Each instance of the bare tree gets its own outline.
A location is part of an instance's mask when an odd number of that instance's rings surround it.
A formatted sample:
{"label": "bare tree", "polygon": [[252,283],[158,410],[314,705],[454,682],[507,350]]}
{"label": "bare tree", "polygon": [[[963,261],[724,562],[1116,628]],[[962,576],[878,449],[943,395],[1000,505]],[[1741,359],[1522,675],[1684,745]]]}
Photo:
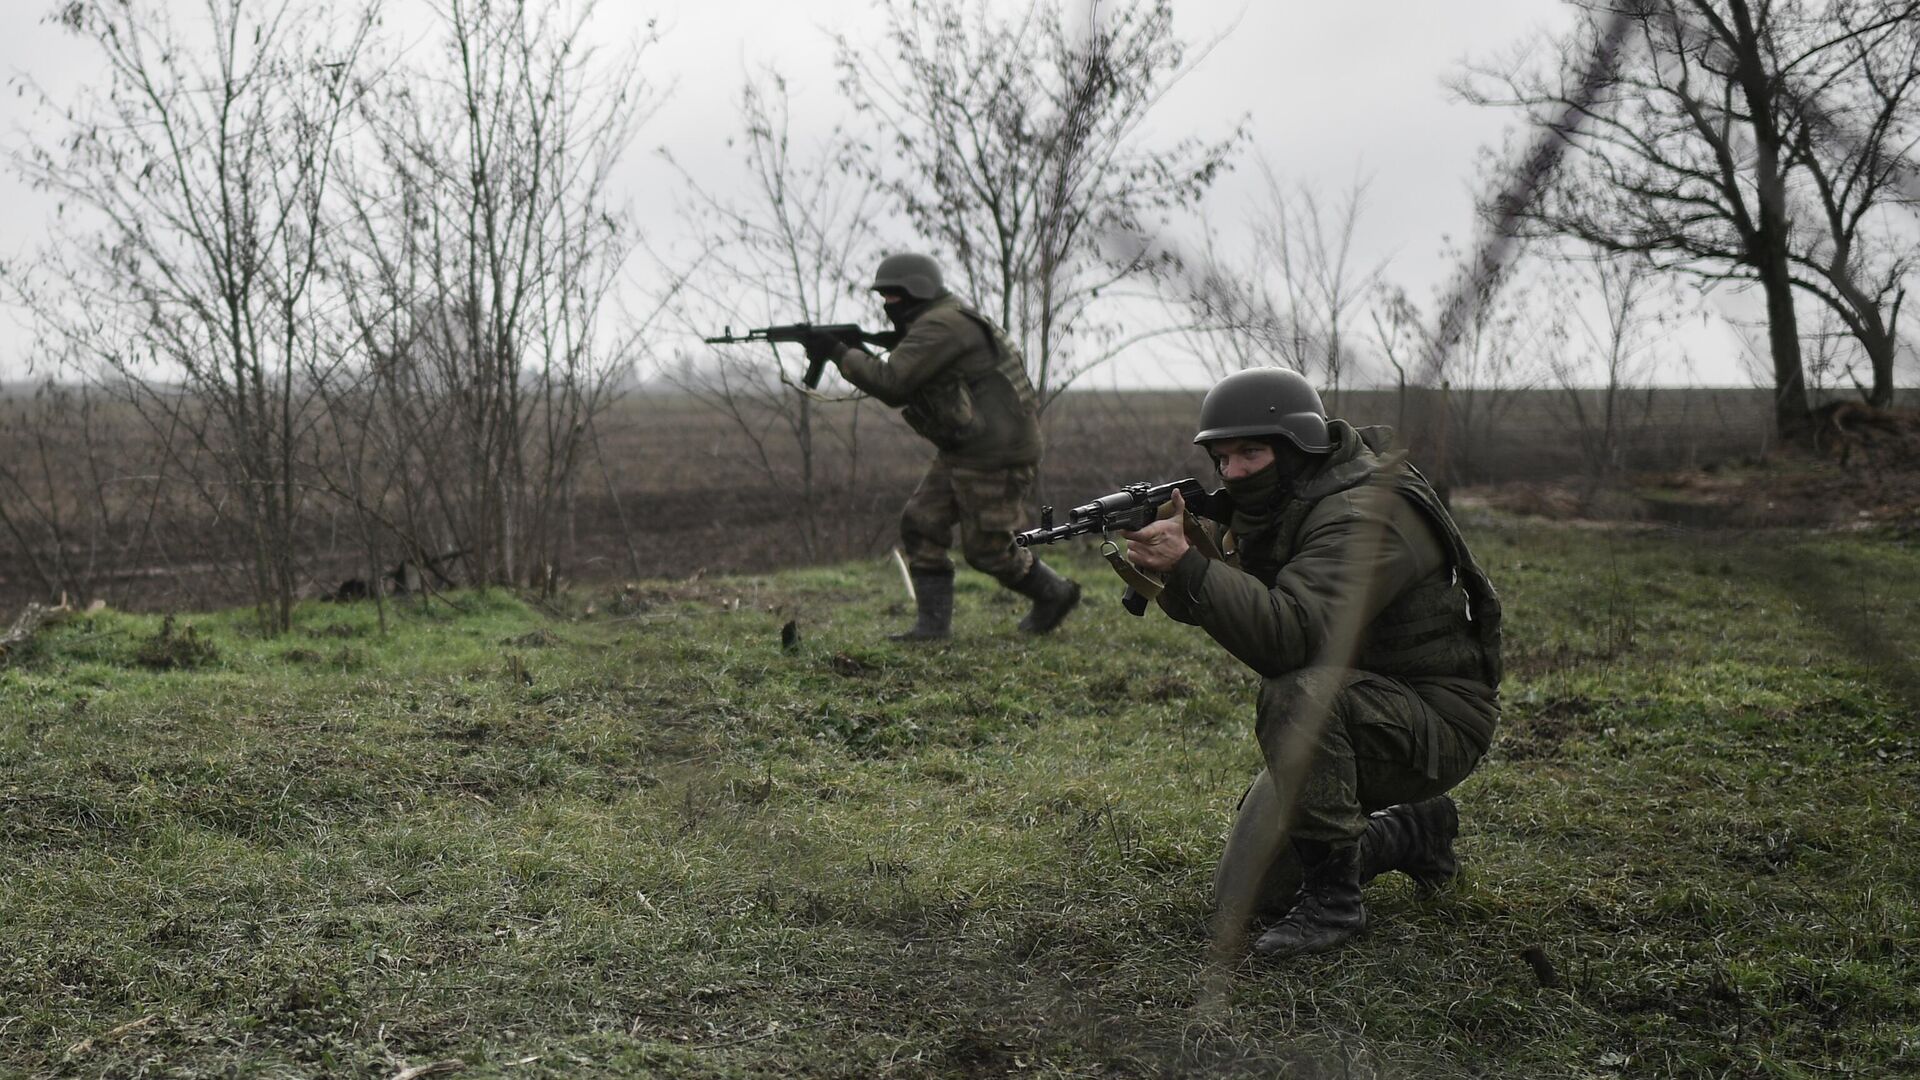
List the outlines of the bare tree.
{"label": "bare tree", "polygon": [[1871,405],[1890,406],[1894,395],[1894,367],[1899,344],[1898,322],[1907,280],[1917,263],[1913,205],[1896,210],[1903,194],[1910,194],[1920,173],[1914,153],[1920,131],[1920,6],[1882,2],[1859,6],[1837,5],[1835,16],[1843,28],[1859,26],[1859,34],[1841,38],[1834,46],[1840,67],[1837,76],[1816,87],[1793,87],[1809,103],[1796,133],[1798,156],[1812,182],[1809,197],[1816,222],[1795,249],[1796,283],[1829,307],[1857,340],[1869,362],[1872,382],[1865,395]]}
{"label": "bare tree", "polygon": [[1189,294],[1184,299],[1196,327],[1188,336],[1194,351],[1208,358],[1207,368],[1216,377],[1243,367],[1273,363],[1309,374],[1328,394],[1338,394],[1354,351],[1352,323],[1384,270],[1384,262],[1364,266],[1355,255],[1355,235],[1365,204],[1367,181],[1358,177],[1332,201],[1308,185],[1287,186],[1263,158],[1260,163],[1264,184],[1261,202],[1252,210],[1247,234],[1251,241],[1243,264],[1217,250],[1217,241],[1210,235],[1204,273],[1186,276]]}
{"label": "bare tree", "polygon": [[1801,333],[1801,348],[1807,351],[1807,386],[1816,400],[1829,400],[1845,393],[1850,386],[1860,386],[1860,361],[1867,358],[1858,337],[1833,307],[1817,307]]}
{"label": "bare tree", "polygon": [[1651,376],[1658,362],[1659,328],[1673,313],[1659,290],[1661,278],[1640,256],[1613,256],[1601,251],[1590,258],[1562,262],[1563,275],[1549,287],[1549,304],[1571,323],[1566,348],[1547,353],[1547,371],[1558,388],[1559,413],[1577,437],[1586,471],[1585,499],[1591,499],[1598,489],[1617,480],[1626,468],[1629,437],[1647,422],[1652,400]]}
{"label": "bare tree", "polygon": [[[862,284],[878,249],[877,222],[884,212],[879,187],[861,172],[844,167],[845,134],[831,131],[817,147],[796,149],[791,131],[791,105],[786,81],[776,71],[746,82],[741,98],[738,146],[751,189],[744,199],[727,198],[682,169],[690,204],[685,215],[700,237],[698,266],[682,276],[685,317],[708,320],[707,336],[722,325],[858,322],[845,312],[867,294]],[[790,492],[808,559],[820,556],[826,525],[845,519],[844,508],[821,499],[829,470],[837,467],[841,496],[858,488],[862,398],[839,405],[845,424],[820,424],[824,396],[803,388],[795,376],[801,363],[796,346],[788,354],[730,345],[685,365],[672,380],[725,418],[752,450],[757,469],[777,490]],[[838,449],[838,460],[830,465],[828,455]]]}
{"label": "bare tree", "polygon": [[[1603,0],[1570,0],[1583,14],[1578,29],[1550,49],[1544,71],[1521,60],[1474,70],[1459,85],[1469,101],[1517,108],[1567,143],[1566,162],[1536,198],[1514,209],[1523,232],[1576,238],[1616,252],[1645,254],[1659,267],[1709,278],[1757,281],[1766,300],[1778,429],[1784,434],[1804,432],[1809,418],[1794,304],[1790,175],[1802,160],[1796,133],[1806,117],[1806,98],[1792,88],[1829,82],[1847,62],[1840,46],[1861,30],[1836,23],[1804,0],[1639,0],[1623,7]],[[1612,65],[1593,94],[1585,58],[1603,51],[1594,44],[1625,24],[1633,55]]]}
{"label": "bare tree", "polygon": [[[84,424],[91,419],[87,398],[76,398],[54,379],[43,381],[30,397],[0,395],[0,434],[15,451],[0,457],[0,525],[40,584],[43,596],[51,603],[68,591],[81,596],[92,578],[94,545],[83,540],[84,510],[73,505],[79,487],[93,477],[75,477],[67,466],[74,446],[62,444],[61,434],[71,432],[76,418]],[[89,438],[81,440],[79,449],[92,450],[96,444]],[[90,465],[98,458],[89,454]]]}
{"label": "bare tree", "polygon": [[59,109],[71,118],[64,133],[15,157],[29,180],[76,207],[75,223],[29,275],[12,274],[12,283],[60,348],[85,357],[99,385],[123,389],[156,431],[178,428],[220,466],[215,505],[231,501],[247,534],[253,596],[265,627],[285,630],[294,598],[296,534],[306,495],[300,450],[315,416],[311,388],[299,375],[310,367],[333,152],[363,85],[355,70],[380,11],[376,2],[344,7],[321,0],[205,0],[204,19],[183,30],[152,0],[100,3],[77,0],[60,9],[61,22],[96,45],[107,70],[108,89]]}
{"label": "bare tree", "polygon": [[[9,537],[50,603],[62,598],[120,600],[109,591],[116,573],[137,562],[149,543],[175,453],[141,438],[148,433],[131,412],[87,382],[65,382],[50,376],[37,383],[31,395],[6,395],[0,402],[0,437],[16,452],[0,460],[0,532]],[[157,432],[161,440],[176,432]]]}
{"label": "bare tree", "polygon": [[1507,250],[1490,256],[1491,247],[1482,244],[1472,258],[1449,245],[1442,257],[1458,267],[1456,277],[1439,287],[1431,318],[1398,285],[1376,279],[1368,291],[1369,353],[1388,369],[1396,389],[1396,425],[1444,494],[1453,484],[1476,479],[1481,453],[1522,394],[1536,386],[1564,335],[1564,326],[1540,308],[1538,283],[1513,272],[1518,256]]}
{"label": "bare tree", "polygon": [[[1480,478],[1483,451],[1493,443],[1503,421],[1522,397],[1545,379],[1549,360],[1564,346],[1565,326],[1544,304],[1540,282],[1511,272],[1511,264],[1504,264],[1500,274],[1478,277],[1478,292],[1470,303],[1460,304],[1455,282],[1441,287],[1434,310],[1458,312],[1465,322],[1447,328],[1443,316],[1429,318],[1399,288],[1384,284],[1376,288],[1370,317],[1373,343],[1394,374],[1399,393],[1397,426],[1410,428],[1409,443],[1441,489]],[[1447,259],[1464,268],[1471,265],[1460,251],[1448,249]],[[1451,341],[1445,348],[1440,345],[1443,335]]]}
{"label": "bare tree", "polygon": [[1337,395],[1350,358],[1350,323],[1357,306],[1378,281],[1384,265],[1363,267],[1356,263],[1353,238],[1365,203],[1367,181],[1357,177],[1339,198],[1330,204],[1308,185],[1298,187],[1289,201],[1269,166],[1262,161],[1272,211],[1264,229],[1256,230],[1269,261],[1278,265],[1288,292],[1292,350],[1302,371],[1318,370],[1321,386]]}
{"label": "bare tree", "polygon": [[339,247],[341,275],[352,287],[350,342],[364,351],[384,447],[382,467],[403,475],[403,503],[394,519],[407,545],[421,556],[463,552],[474,580],[506,584],[551,582],[592,420],[605,409],[631,365],[633,338],[611,325],[611,295],[636,233],[609,190],[611,175],[651,100],[639,70],[640,46],[605,53],[593,40],[592,7],[555,0],[451,0],[438,11],[442,36],[430,57],[397,70],[361,111],[378,146],[377,162],[359,162],[352,185],[351,226]]}
{"label": "bare tree", "polygon": [[1373,331],[1371,338],[1379,356],[1391,371],[1396,393],[1396,428],[1405,431],[1408,425],[1410,378],[1419,371],[1420,358],[1433,352],[1431,338],[1418,307],[1400,286],[1382,281],[1372,291],[1368,314]]}
{"label": "bare tree", "polygon": [[1228,161],[1241,135],[1238,131],[1215,143],[1189,136],[1161,149],[1146,146],[1142,127],[1168,87],[1192,67],[1185,47],[1173,34],[1170,0],[1135,0],[1067,9],[1065,0],[1044,0],[1003,21],[985,0],[957,5],[924,0],[888,0],[886,39],[875,49],[843,36],[838,43],[843,90],[863,122],[879,127],[885,139],[855,147],[854,163],[888,192],[911,227],[955,268],[957,281],[1021,344],[1043,403],[1084,373],[1161,327],[1127,333],[1097,312],[1127,278],[1156,264],[1152,245],[1110,243],[1114,237],[1147,236],[1162,219],[1193,209]]}
{"label": "bare tree", "polygon": [[1205,225],[1198,250],[1179,256],[1155,275],[1160,285],[1159,299],[1168,312],[1166,323],[1178,327],[1185,355],[1198,360],[1200,368],[1213,379],[1250,367],[1289,363],[1282,349],[1290,340],[1284,304],[1270,291],[1270,284],[1249,251],[1225,248],[1218,228]]}

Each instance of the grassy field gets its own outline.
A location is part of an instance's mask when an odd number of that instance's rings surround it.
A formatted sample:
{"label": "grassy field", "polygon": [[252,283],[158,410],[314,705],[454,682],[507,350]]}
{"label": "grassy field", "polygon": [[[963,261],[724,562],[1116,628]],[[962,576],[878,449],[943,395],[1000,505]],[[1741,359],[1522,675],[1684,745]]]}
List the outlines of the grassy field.
{"label": "grassy field", "polygon": [[879,563],[629,588],[537,609],[499,593],[398,610],[383,636],[370,606],[307,606],[291,637],[260,639],[246,614],[75,617],[0,677],[0,1074],[102,1076],[423,1075],[830,1076],[1803,1077],[1920,1075],[1920,676],[1920,546],[1892,534],[1703,534],[1480,519],[1468,528],[1509,602],[1507,716],[1492,756],[1461,790],[1463,879],[1428,901],[1396,875],[1370,887],[1371,932],[1337,955],[1281,966],[1208,938],[1208,879],[1235,801],[1257,762],[1248,727],[1255,682],[1194,629],[1122,613],[1109,571],[1080,552],[1091,601],[1053,640],[1020,641],[1012,597],[963,572],[956,642],[912,649],[880,640],[904,616],[897,573]]}

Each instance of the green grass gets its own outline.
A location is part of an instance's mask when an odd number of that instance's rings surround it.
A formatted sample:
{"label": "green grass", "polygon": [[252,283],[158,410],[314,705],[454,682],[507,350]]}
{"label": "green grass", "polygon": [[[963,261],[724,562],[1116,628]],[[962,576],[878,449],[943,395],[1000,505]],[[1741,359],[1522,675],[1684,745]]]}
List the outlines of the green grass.
{"label": "green grass", "polygon": [[[877,564],[632,589],[539,610],[499,593],[397,611],[383,636],[370,606],[308,606],[290,636],[259,638],[245,613],[178,615],[166,645],[159,619],[110,613],[73,618],[0,679],[0,1074],[104,1076],[386,1075],[457,1059],[464,1075],[866,1076],[1797,1077],[1920,1075],[1920,835],[1913,815],[1920,772],[1920,549],[1894,536],[1610,531],[1492,519],[1469,530],[1509,601],[1507,714],[1493,754],[1462,788],[1464,878],[1433,901],[1393,877],[1368,889],[1373,930],[1339,954],[1282,967],[1208,941],[1208,880],[1237,796],[1258,762],[1248,728],[1255,682],[1194,629],[1120,612],[1110,574],[1086,552],[1072,564],[1091,597],[1057,637],[1035,644],[1015,636],[1016,599],[963,572],[956,643],[919,649],[882,640],[904,618],[896,573]],[[1536,948],[1559,982],[1544,987],[1522,953]],[[785,653],[778,628],[792,618],[802,640]]]}

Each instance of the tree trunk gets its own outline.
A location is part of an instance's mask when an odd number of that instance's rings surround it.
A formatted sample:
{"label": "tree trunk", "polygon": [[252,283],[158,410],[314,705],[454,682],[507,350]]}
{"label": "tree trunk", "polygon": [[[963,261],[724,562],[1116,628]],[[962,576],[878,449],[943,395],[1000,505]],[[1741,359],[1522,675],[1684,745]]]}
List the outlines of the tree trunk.
{"label": "tree trunk", "polygon": [[1760,266],[1760,279],[1765,292],[1769,342],[1774,371],[1776,432],[1783,442],[1799,439],[1811,430],[1811,418],[1806,391],[1800,342],[1784,243],[1775,232],[1775,239],[1767,244],[1766,265]]}
{"label": "tree trunk", "polygon": [[1733,76],[1749,106],[1748,126],[1755,141],[1754,182],[1759,221],[1750,241],[1750,254],[1766,296],[1770,349],[1774,366],[1776,431],[1783,442],[1801,438],[1812,430],[1793,295],[1787,189],[1782,160],[1784,141],[1775,113],[1775,81],[1770,75],[1760,30],[1745,0],[1731,0],[1732,36],[1728,42],[1736,57]]}
{"label": "tree trunk", "polygon": [[1872,381],[1867,403],[1877,408],[1892,407],[1894,400],[1894,367],[1897,341],[1889,333],[1865,344],[1867,349],[1872,370]]}
{"label": "tree trunk", "polygon": [[1880,302],[1857,286],[1841,263],[1837,273],[1829,275],[1835,290],[1851,310],[1842,313],[1855,337],[1869,357],[1872,379],[1867,401],[1873,407],[1884,408],[1894,403],[1894,368],[1898,343],[1895,329],[1904,292],[1897,293],[1892,303],[1890,316],[1883,318]]}

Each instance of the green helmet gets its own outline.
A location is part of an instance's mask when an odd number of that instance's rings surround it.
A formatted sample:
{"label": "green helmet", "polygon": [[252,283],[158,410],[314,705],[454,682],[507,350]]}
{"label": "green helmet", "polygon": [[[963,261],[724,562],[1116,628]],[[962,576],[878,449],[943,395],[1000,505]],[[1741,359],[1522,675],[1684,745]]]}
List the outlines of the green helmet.
{"label": "green helmet", "polygon": [[903,290],[913,299],[930,300],[945,294],[942,272],[937,262],[927,255],[914,253],[900,253],[886,256],[876,269],[871,289],[896,288]]}
{"label": "green helmet", "polygon": [[1224,377],[1208,392],[1201,405],[1198,432],[1193,441],[1198,445],[1222,439],[1283,437],[1303,451],[1319,453],[1332,449],[1327,430],[1325,409],[1316,390],[1302,374],[1286,368],[1249,368]]}

